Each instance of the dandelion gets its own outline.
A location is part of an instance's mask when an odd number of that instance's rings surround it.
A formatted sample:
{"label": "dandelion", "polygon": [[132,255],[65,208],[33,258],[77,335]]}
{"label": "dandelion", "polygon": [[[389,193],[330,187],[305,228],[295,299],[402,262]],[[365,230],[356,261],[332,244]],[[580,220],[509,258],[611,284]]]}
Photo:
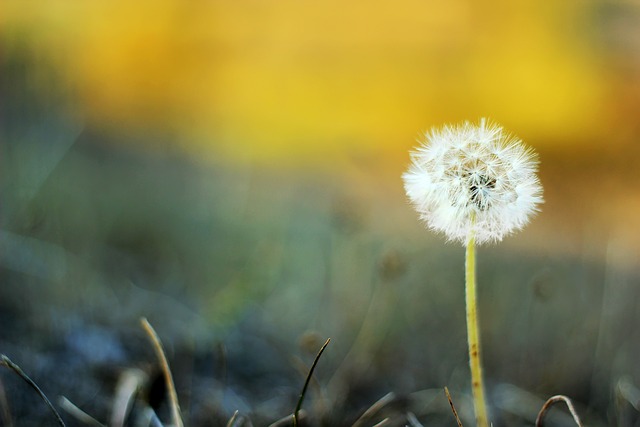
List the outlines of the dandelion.
{"label": "dandelion", "polygon": [[426,141],[412,153],[412,164],[403,177],[406,192],[411,202],[430,229],[444,234],[450,241],[458,241],[466,245],[466,303],[468,340],[472,390],[478,427],[489,427],[482,379],[479,330],[477,317],[475,267],[475,244],[500,241],[507,235],[524,227],[543,201],[541,185],[537,176],[538,161],[534,152],[524,146],[519,139],[506,133],[501,126],[486,123],[485,119],[481,119],[479,125],[466,122],[460,125],[431,130],[426,136]]}
{"label": "dandelion", "polygon": [[441,129],[434,129],[426,135],[426,142],[412,153],[412,165],[403,176],[407,195],[430,229],[444,233],[449,239],[466,244],[470,236],[474,234],[477,244],[501,240],[505,236],[523,227],[542,201],[542,188],[536,175],[538,161],[532,150],[525,148],[520,140],[508,134],[498,125],[487,125],[483,119],[478,127],[468,122],[458,126],[447,126]]}

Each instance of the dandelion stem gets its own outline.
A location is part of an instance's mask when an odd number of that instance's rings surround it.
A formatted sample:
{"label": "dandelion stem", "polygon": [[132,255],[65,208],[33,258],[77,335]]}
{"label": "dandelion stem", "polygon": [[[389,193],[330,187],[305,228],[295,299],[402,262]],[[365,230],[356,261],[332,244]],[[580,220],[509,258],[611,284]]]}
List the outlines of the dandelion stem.
{"label": "dandelion stem", "polygon": [[472,230],[467,243],[466,252],[466,311],[469,357],[472,391],[477,427],[489,427],[484,392],[480,351],[480,341],[477,310],[476,274],[475,259],[475,235]]}

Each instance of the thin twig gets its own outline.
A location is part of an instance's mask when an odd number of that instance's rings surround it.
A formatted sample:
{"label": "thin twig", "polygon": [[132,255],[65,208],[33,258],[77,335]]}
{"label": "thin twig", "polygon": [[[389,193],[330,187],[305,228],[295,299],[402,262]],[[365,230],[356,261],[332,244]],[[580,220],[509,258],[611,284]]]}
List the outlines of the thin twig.
{"label": "thin twig", "polygon": [[445,385],[444,390],[454,416],[456,419],[458,426],[459,427],[463,427],[463,425],[459,417],[456,409],[452,400],[451,396],[447,387]]}
{"label": "thin twig", "polygon": [[295,410],[293,414],[293,423],[294,427],[298,427],[298,415],[302,405],[306,392],[308,386],[312,376],[314,370],[322,354],[330,341],[329,337],[319,351],[310,369],[308,374],[304,385],[297,403]]}
{"label": "thin twig", "polygon": [[26,382],[38,393],[41,398],[47,405],[53,413],[57,421],[61,426],[66,427],[64,422],[59,414],[50,401],[43,392],[37,385],[27,374],[23,372],[21,368],[10,360],[6,355],[0,353],[0,365],[4,365],[12,370]]}
{"label": "thin twig", "polygon": [[579,427],[584,427],[580,420],[570,399],[563,395],[557,395],[553,396],[546,401],[540,411],[537,417],[535,427],[543,427],[543,419],[545,415],[550,408],[554,404],[562,401],[566,404],[574,420]]}
{"label": "thin twig", "polygon": [[162,344],[157,334],[147,319],[143,317],[140,322],[150,338],[164,374],[169,396],[174,427],[183,427],[183,422],[180,413],[180,409],[174,382],[172,376],[165,353],[163,349]]}

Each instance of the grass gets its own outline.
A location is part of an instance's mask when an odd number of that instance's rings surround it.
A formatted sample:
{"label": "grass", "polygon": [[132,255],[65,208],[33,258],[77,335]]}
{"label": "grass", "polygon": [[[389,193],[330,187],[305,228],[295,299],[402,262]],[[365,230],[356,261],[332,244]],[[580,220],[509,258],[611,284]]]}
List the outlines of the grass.
{"label": "grass", "polygon": [[[144,380],[139,375],[127,376],[134,379],[133,387],[129,387],[130,381],[122,381],[117,394],[126,396],[126,399],[115,399],[109,425],[117,426],[134,425],[152,425],[163,426],[154,408],[143,400],[140,394]],[[414,413],[406,408],[399,410],[399,399],[392,393],[388,393],[362,413],[351,426],[358,427],[372,424],[376,426],[396,425],[400,422],[413,427],[423,427]],[[163,346],[157,334],[149,322],[143,318],[140,323],[150,340],[162,372],[168,395],[166,399],[171,410],[171,426],[182,426],[183,422],[172,376]],[[317,354],[309,371],[293,413],[270,424],[270,427],[292,426],[299,427],[304,419],[304,425],[331,425],[320,417],[312,420],[312,416],[300,411],[316,365],[330,341],[328,338]],[[5,355],[1,355],[0,364],[12,370],[32,388],[46,404],[59,425],[66,427],[65,422],[48,398],[36,383]],[[548,399],[538,413],[535,423],[536,427],[542,427],[544,418],[551,407],[558,402],[564,402],[578,427],[583,426],[570,399],[565,396],[557,395]],[[108,424],[100,422],[64,397],[60,397],[60,405],[71,418],[85,425],[103,426]],[[250,417],[236,410],[225,425],[228,427],[246,425],[252,425]],[[454,417],[459,427],[463,426],[448,389],[444,386],[444,391]],[[12,425],[9,408],[5,401],[5,424]],[[136,403],[142,406],[136,413],[132,411]]]}

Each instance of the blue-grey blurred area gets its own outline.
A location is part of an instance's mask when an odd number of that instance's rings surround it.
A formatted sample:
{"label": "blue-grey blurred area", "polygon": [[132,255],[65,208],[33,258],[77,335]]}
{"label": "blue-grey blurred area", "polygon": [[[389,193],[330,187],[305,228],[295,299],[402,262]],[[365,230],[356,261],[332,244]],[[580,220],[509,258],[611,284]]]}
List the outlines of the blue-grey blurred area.
{"label": "blue-grey blurred area", "polygon": [[[237,409],[257,425],[268,425],[292,412],[312,360],[327,337],[332,339],[319,364],[305,402],[308,425],[350,425],[380,398],[393,391],[394,397],[361,425],[373,425],[388,416],[392,425],[455,425],[441,388],[449,387],[465,425],[472,425],[464,310],[464,249],[426,231],[404,199],[399,169],[377,168],[380,158],[352,155],[349,170],[256,164],[211,156],[205,160],[178,148],[182,133],[101,126],[85,121],[72,86],[51,64],[24,48],[4,53],[0,67],[0,351],[22,366],[57,404],[60,395],[106,424],[114,412],[115,395],[130,369],[139,369],[148,376],[146,402],[166,418],[166,399],[152,397],[158,388],[154,353],[138,321],[146,316],[164,341],[187,422],[194,425],[225,425]],[[584,212],[599,204],[591,200],[582,207],[558,203],[566,196],[581,203],[590,190],[579,183],[600,181],[599,176],[636,178],[636,171],[607,172],[608,165],[626,164],[619,159],[598,167],[594,160],[548,149],[543,152],[542,179],[549,196],[543,211],[530,227],[502,244],[479,248],[478,273],[485,374],[492,417],[496,426],[531,426],[546,397],[556,394],[570,395],[589,426],[639,425],[640,290],[635,246],[626,244],[638,230],[603,236],[599,223]],[[0,424],[30,425],[52,421],[43,404],[7,369],[0,371]],[[555,425],[574,425],[562,409],[549,414]],[[565,160],[582,161],[584,177],[567,171]],[[77,415],[61,409],[69,425],[80,425]]]}

